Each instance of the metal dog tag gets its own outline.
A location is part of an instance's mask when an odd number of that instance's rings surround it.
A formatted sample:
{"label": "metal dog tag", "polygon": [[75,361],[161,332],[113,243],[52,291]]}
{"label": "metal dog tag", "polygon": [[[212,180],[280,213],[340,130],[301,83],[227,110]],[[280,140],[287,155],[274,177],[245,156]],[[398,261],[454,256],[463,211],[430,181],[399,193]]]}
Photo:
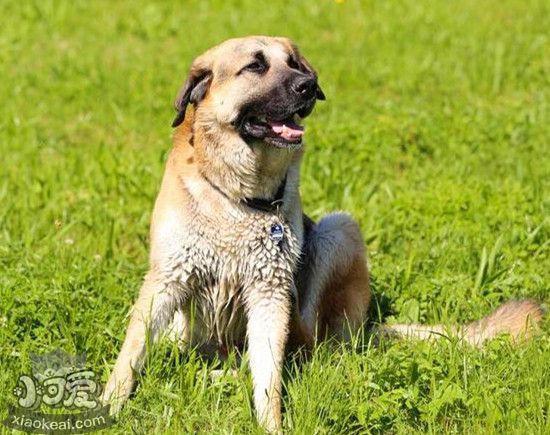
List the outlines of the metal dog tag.
{"label": "metal dog tag", "polygon": [[274,223],[276,224],[272,224],[270,231],[270,236],[271,240],[272,240],[278,244],[280,244],[282,241],[284,237],[284,226],[279,223]]}

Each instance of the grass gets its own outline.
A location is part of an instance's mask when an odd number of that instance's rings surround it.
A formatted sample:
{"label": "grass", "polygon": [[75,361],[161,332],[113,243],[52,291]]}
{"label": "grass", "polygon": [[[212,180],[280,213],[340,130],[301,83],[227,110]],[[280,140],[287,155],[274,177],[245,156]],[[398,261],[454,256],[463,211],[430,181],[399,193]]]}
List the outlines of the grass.
{"label": "grass", "polygon": [[[0,173],[0,417],[4,417],[19,375],[30,371],[29,352],[43,353],[59,347],[70,353],[86,352],[89,366],[105,379],[123,339],[128,311],[146,269],[148,223],[171,138],[172,101],[193,57],[208,47],[233,35],[280,34],[293,38],[317,69],[327,97],[308,122],[308,151],[302,169],[304,208],[315,218],[335,209],[349,210],[359,222],[368,247],[376,302],[372,313],[382,312],[388,321],[463,322],[482,317],[504,300],[525,297],[550,302],[550,114],[550,5],[543,0],[515,1],[308,1],[259,3],[251,0],[186,2],[43,1],[3,1],[0,5]],[[374,348],[358,336],[356,350],[321,348],[299,369],[289,360],[285,379],[284,426],[291,433],[550,433],[550,323],[546,321],[542,332],[529,343],[515,346],[503,337],[476,351],[447,339],[435,344],[399,341]],[[148,359],[147,374],[111,432],[118,433],[260,433],[252,415],[250,380],[246,366],[213,382],[208,375],[212,367],[191,354],[179,355],[164,342]]]}

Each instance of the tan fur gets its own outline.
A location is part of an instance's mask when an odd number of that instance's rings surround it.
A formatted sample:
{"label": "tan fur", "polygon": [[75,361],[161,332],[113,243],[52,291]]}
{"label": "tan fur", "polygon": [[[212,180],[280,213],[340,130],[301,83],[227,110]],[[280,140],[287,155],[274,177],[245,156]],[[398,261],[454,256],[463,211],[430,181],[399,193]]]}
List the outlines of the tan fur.
{"label": "tan fur", "polygon": [[[167,161],[163,181],[155,204],[150,231],[150,267],[133,309],[125,340],[102,398],[115,413],[130,395],[138,373],[142,368],[148,340],[154,344],[164,333],[177,337],[183,346],[193,343],[209,349],[241,344],[247,339],[254,390],[254,402],[259,421],[268,430],[275,431],[281,428],[281,372],[285,348],[311,347],[317,341],[330,336],[346,340],[364,324],[370,299],[369,280],[363,239],[356,223],[345,213],[329,214],[316,223],[303,214],[299,192],[299,171],[303,147],[276,148],[262,141],[244,142],[233,124],[243,105],[281,83],[288,68],[287,59],[293,55],[311,72],[311,67],[290,41],[284,38],[250,37],[230,40],[209,50],[194,61],[187,81],[178,98],[178,122],[186,115],[174,134],[174,146]],[[536,305],[524,302],[506,305],[488,318],[465,328],[465,335],[477,343],[502,331],[517,333],[525,327],[527,317],[539,320],[540,314]],[[266,212],[246,206],[244,198],[273,198],[283,179],[286,179],[282,204],[276,212]],[[260,49],[270,62],[270,70],[260,78],[238,72]],[[200,82],[206,91],[201,100],[185,112],[191,82]],[[284,225],[284,241],[279,245],[270,238],[270,227],[276,223]],[[397,326],[393,330],[409,331]]]}
{"label": "tan fur", "polygon": [[455,336],[474,346],[480,346],[488,340],[502,334],[507,334],[515,341],[529,338],[541,322],[543,318],[543,311],[540,305],[531,300],[518,300],[507,302],[482,319],[463,326],[456,326],[436,325],[400,324],[386,325],[381,328],[382,332],[391,335],[398,335],[406,337],[430,340],[449,336]]}

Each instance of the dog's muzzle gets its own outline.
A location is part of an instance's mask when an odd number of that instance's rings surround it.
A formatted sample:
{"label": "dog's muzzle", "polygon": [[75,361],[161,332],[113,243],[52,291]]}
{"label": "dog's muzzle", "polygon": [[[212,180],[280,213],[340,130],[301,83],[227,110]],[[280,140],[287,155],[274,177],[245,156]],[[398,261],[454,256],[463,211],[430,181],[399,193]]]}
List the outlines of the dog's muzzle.
{"label": "dog's muzzle", "polygon": [[318,85],[316,79],[308,75],[301,75],[290,83],[284,91],[273,92],[264,102],[255,102],[245,109],[238,126],[240,132],[245,140],[262,140],[277,147],[284,148],[300,145],[304,134],[304,127],[300,125],[301,121],[310,114],[316,104]]}

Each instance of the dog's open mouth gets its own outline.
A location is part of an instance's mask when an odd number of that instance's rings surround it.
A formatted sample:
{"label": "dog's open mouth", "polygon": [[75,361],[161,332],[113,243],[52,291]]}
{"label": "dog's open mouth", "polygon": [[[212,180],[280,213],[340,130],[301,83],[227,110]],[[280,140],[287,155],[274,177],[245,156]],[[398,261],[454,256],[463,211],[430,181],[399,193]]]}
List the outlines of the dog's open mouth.
{"label": "dog's open mouth", "polygon": [[278,147],[286,147],[301,144],[304,133],[304,127],[298,124],[302,120],[298,114],[296,114],[280,120],[271,119],[265,116],[249,116],[245,118],[242,124],[242,131],[246,136],[257,139],[262,139],[266,142]]}
{"label": "dog's open mouth", "polygon": [[[272,132],[276,134],[278,138],[284,139],[289,142],[301,141],[301,139],[304,133],[304,127],[299,125],[293,118],[289,118],[282,121],[276,121],[266,120],[266,122],[271,128]],[[298,118],[297,114],[295,118]]]}
{"label": "dog's open mouth", "polygon": [[292,102],[285,104],[276,100],[264,102],[255,102],[243,108],[240,116],[235,124],[240,134],[245,141],[261,140],[266,143],[279,148],[296,148],[301,145],[304,134],[304,128],[301,124],[302,120],[308,116],[312,111],[315,105],[316,99],[313,98],[306,101]]}
{"label": "dog's open mouth", "polygon": [[263,137],[266,141],[275,145],[297,144],[301,143],[304,132],[304,127],[297,124],[300,120],[297,114],[282,120],[272,120],[265,117],[253,117],[248,120],[254,129],[259,129],[263,130]]}

